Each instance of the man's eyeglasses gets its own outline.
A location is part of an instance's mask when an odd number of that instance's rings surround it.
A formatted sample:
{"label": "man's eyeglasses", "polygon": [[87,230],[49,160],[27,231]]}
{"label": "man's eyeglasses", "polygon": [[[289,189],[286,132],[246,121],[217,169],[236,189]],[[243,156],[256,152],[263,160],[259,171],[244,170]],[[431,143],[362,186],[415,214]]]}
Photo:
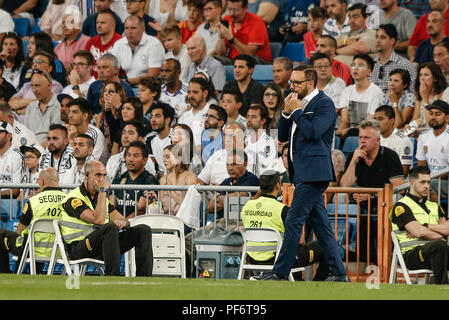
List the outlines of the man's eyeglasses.
{"label": "man's eyeglasses", "polygon": [[34,63],[41,64],[43,63],[48,64],[50,63],[46,61],[41,59],[33,59],[32,63],[33,62]]}
{"label": "man's eyeglasses", "polygon": [[304,80],[300,81],[292,80],[288,80],[288,85],[291,86],[296,86],[296,87],[301,85],[303,83],[308,81],[312,81],[310,80]]}
{"label": "man's eyeglasses", "polygon": [[32,74],[38,74],[42,75],[49,81],[51,81],[51,79],[49,75],[45,72],[38,69],[33,69],[32,72]]}
{"label": "man's eyeglasses", "polygon": [[210,114],[204,114],[203,117],[206,118],[211,118],[217,120],[217,121],[220,120],[219,118],[214,115]]}
{"label": "man's eyeglasses", "polygon": [[354,64],[350,64],[352,65],[350,66],[352,70],[356,70],[354,69],[361,70],[366,69],[366,66],[362,64],[357,64],[359,65]]}

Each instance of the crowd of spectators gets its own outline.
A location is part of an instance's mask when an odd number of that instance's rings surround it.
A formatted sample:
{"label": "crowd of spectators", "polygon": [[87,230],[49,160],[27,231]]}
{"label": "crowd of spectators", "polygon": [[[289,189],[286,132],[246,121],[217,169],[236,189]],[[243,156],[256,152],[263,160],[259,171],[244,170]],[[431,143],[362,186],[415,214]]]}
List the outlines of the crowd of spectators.
{"label": "crowd of spectators", "polygon": [[[291,87],[301,85],[289,80],[296,63],[287,57],[273,56],[269,43],[304,42],[306,61],[318,73],[317,87],[334,100],[337,116],[335,132],[341,144],[350,136],[360,137],[358,149],[347,157],[338,149],[333,150],[334,168],[337,174],[336,186],[376,186],[388,181],[396,185],[406,180],[408,171],[414,160],[428,165],[433,172],[449,167],[449,131],[447,127],[449,111],[449,6],[447,0],[417,1],[385,0],[374,1],[328,0],[200,0],[93,0],[92,12],[88,12],[82,2],[70,0],[51,0],[43,7],[40,0],[0,1],[0,182],[36,182],[39,171],[52,166],[59,172],[61,183],[78,184],[83,180],[83,165],[91,158],[105,163],[110,181],[118,184],[209,185],[255,185],[264,170],[273,169],[283,174],[283,181],[288,181],[286,162],[282,155],[288,156],[288,144],[278,143],[276,131],[286,97]],[[160,194],[163,212],[175,214],[183,197],[182,193],[174,191]],[[130,208],[139,203],[138,213],[130,209],[123,214],[130,217],[144,211],[141,193],[118,196],[114,203],[125,203]],[[252,77],[257,64],[272,64],[273,82],[261,84]],[[22,38],[16,33],[13,18],[29,19],[32,29],[41,30]],[[234,79],[227,81],[225,65],[233,65]],[[229,168],[227,151],[233,151],[232,162],[240,167]],[[233,157],[238,150],[244,150],[244,156]]]}

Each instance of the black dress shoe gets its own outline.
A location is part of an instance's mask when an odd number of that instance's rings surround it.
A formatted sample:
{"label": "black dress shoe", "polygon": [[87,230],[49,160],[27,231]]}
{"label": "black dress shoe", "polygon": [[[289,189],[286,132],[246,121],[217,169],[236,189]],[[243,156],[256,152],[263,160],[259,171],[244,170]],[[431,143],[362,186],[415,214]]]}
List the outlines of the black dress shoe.
{"label": "black dress shoe", "polygon": [[254,280],[258,281],[265,280],[272,281],[276,281],[287,280],[287,279],[283,277],[272,272],[265,272],[258,276],[254,276],[250,277],[250,280]]}
{"label": "black dress shoe", "polygon": [[330,275],[323,281],[328,282],[351,282],[348,276],[346,275],[340,275],[338,276],[334,275]]}

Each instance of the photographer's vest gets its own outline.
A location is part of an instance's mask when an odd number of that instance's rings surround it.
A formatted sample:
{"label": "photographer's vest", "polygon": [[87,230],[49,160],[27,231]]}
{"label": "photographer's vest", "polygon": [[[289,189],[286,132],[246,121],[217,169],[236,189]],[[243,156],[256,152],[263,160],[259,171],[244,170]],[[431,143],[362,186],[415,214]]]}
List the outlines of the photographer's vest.
{"label": "photographer's vest", "polygon": [[[398,203],[402,203],[409,207],[413,214],[415,219],[420,225],[429,224],[439,224],[439,208],[438,203],[426,200],[425,204],[430,212],[428,213],[417,203],[411,198],[406,196],[396,202]],[[399,230],[398,226],[392,222],[392,231],[396,234],[403,254],[408,251],[418,246],[423,245],[430,241],[420,238],[410,238],[407,236],[408,232],[407,230]],[[390,221],[392,220],[392,216],[394,213],[397,217],[404,212],[404,208],[396,206],[390,210]]]}
{"label": "photographer's vest", "polygon": [[[66,197],[66,194],[60,190],[54,189],[43,191],[36,195],[30,198],[23,208],[23,212],[27,212],[27,206],[31,207],[33,216],[30,225],[22,231],[21,235],[16,240],[16,247],[22,246],[25,238],[29,235],[29,229],[33,222],[39,219],[61,219],[63,210],[62,205]],[[46,257],[50,257],[56,235],[42,232],[36,232],[34,237],[35,251],[35,256]]]}
{"label": "photographer's vest", "polygon": [[[95,225],[93,224],[69,215],[63,210],[62,219],[60,223],[62,236],[65,242],[69,243],[82,240],[88,235],[95,230]],[[79,206],[81,206],[83,201],[91,210],[96,211],[88,196],[83,195],[80,190],[80,186],[70,192],[67,196],[67,201],[71,201],[71,206],[75,209]],[[106,209],[105,224],[109,222],[109,214],[108,207],[109,201],[106,197]]]}
{"label": "photographer's vest", "polygon": [[[255,200],[249,200],[242,209],[241,216],[242,222],[244,227],[267,228],[271,228],[280,232],[283,237],[285,229],[282,219],[282,212],[285,205],[275,199],[263,196]],[[276,248],[276,242],[271,242],[261,243],[248,241],[247,246],[247,254],[253,259],[257,261],[265,261],[270,259],[275,256]],[[256,246],[258,250],[264,249],[261,251],[252,251]]]}

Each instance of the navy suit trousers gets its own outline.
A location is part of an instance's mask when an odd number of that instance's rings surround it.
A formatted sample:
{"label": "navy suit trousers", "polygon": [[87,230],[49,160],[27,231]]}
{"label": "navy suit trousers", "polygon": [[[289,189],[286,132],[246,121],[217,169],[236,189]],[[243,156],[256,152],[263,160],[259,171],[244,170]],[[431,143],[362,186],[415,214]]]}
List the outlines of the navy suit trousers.
{"label": "navy suit trousers", "polygon": [[301,236],[303,226],[307,220],[315,234],[323,251],[324,256],[329,265],[329,268],[332,274],[337,276],[346,274],[339,252],[338,246],[328,218],[327,211],[324,204],[323,194],[328,186],[328,182],[312,182],[308,183],[300,183],[296,185],[292,202],[285,221],[285,230],[283,243],[276,263],[272,272],[287,278],[295,260]]}

